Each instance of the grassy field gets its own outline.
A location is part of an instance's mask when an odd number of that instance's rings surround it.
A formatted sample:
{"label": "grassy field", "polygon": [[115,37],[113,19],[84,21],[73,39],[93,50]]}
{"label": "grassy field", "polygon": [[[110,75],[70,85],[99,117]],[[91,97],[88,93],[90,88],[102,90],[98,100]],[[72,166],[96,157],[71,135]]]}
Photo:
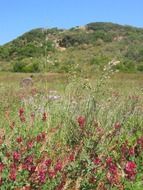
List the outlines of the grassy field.
{"label": "grassy field", "polygon": [[0,185],[2,190],[7,190],[11,189],[18,190],[106,190],[143,190],[143,74],[137,74],[107,73],[97,74],[84,78],[80,76],[48,73],[32,74],[34,83],[33,87],[27,87],[21,88],[20,81],[24,78],[31,76],[31,74],[7,73],[2,72],[0,75],[0,147]]}

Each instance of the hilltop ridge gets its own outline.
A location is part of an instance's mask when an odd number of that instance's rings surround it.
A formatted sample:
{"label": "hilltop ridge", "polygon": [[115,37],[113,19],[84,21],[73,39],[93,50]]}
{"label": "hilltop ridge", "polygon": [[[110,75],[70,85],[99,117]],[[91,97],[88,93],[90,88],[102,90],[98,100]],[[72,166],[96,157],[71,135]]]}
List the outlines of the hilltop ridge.
{"label": "hilltop ridge", "polygon": [[125,26],[108,22],[94,22],[88,24],[84,26],[77,26],[69,29],[65,29],[51,28],[52,29],[40,28],[34,29],[25,33],[17,38],[8,43],[7,43],[0,47],[0,70],[8,70],[18,72],[38,72],[42,71],[61,72],[68,72],[75,69],[75,68],[79,70],[83,69],[91,71],[94,69],[102,69],[105,64],[109,61],[113,59],[120,60],[121,64],[116,67],[121,71],[132,72],[143,71],[143,29],[131,26]]}

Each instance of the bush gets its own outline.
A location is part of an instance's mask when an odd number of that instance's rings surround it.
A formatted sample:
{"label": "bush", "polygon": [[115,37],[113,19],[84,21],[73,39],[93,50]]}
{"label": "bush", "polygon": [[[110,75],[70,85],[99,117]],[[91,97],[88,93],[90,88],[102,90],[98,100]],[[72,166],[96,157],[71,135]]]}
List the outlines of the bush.
{"label": "bush", "polygon": [[94,65],[98,66],[102,68],[103,66],[104,65],[110,61],[109,58],[108,58],[104,56],[94,56],[90,61],[90,65]]}
{"label": "bush", "polygon": [[13,65],[13,71],[16,72],[23,72],[23,67],[24,69],[25,64],[21,62],[15,62]]}
{"label": "bush", "polygon": [[114,67],[117,69],[117,70],[125,72],[135,72],[136,70],[136,66],[135,68],[134,62],[133,62],[129,60],[124,60],[124,61]]}
{"label": "bush", "polygon": [[139,64],[141,65],[138,65],[137,70],[143,72],[143,64]]}
{"label": "bush", "polygon": [[40,72],[41,69],[40,68],[39,60],[35,60],[23,59],[25,60],[18,61],[13,64],[13,71],[16,72],[26,72],[24,73],[31,72]]}

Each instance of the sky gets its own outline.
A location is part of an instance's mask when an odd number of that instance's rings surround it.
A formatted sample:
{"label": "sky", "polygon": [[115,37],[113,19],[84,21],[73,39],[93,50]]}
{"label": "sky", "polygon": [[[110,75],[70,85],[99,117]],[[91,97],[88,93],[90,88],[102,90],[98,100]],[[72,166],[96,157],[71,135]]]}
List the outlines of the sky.
{"label": "sky", "polygon": [[111,22],[126,25],[130,25],[139,27],[143,27],[143,0],[0,0],[0,46],[12,40],[26,32],[32,29],[42,27],[50,28],[55,27],[67,29],[76,26],[81,26],[87,24],[91,22]]}

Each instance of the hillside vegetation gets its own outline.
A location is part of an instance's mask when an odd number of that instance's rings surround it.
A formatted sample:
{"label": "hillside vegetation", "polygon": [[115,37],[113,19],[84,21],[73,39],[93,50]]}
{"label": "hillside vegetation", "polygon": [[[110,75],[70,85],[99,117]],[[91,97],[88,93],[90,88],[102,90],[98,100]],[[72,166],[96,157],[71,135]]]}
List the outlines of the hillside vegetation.
{"label": "hillside vegetation", "polygon": [[119,65],[115,66],[118,70],[126,72],[139,72],[143,71],[143,29],[130,26],[123,26],[118,24],[97,22],[98,23],[90,23],[85,26],[81,27],[75,27],[68,30],[58,29],[59,28],[46,29],[42,28],[34,29],[26,33],[14,40],[0,47],[0,70],[3,71],[26,72],[38,72],[42,71],[59,72],[70,72],[75,71],[80,72],[82,69],[82,72],[90,73],[96,70],[99,70],[103,68],[105,64],[114,59],[120,61]]}
{"label": "hillside vegetation", "polygon": [[[143,63],[142,59],[143,49],[143,29],[109,23],[91,23],[83,27],[76,27],[69,30],[49,29],[36,29],[26,33],[22,36],[0,47],[0,67],[2,71],[13,71],[11,72],[0,72],[0,186],[1,190],[143,190],[143,74],[138,72],[143,71]],[[127,73],[120,72],[116,73],[116,69]],[[25,81],[30,80],[30,85]]]}

